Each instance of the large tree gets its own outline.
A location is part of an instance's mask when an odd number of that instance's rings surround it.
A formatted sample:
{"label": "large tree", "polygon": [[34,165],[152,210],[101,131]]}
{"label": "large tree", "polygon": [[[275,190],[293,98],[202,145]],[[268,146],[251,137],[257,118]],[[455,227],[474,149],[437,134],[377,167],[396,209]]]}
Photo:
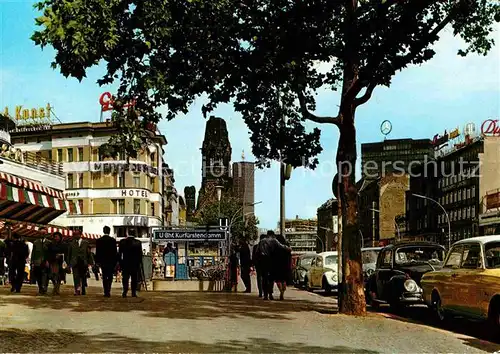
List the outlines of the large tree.
{"label": "large tree", "polygon": [[[51,45],[57,51],[52,67],[59,68],[63,75],[82,79],[90,66],[106,63],[107,71],[98,84],[119,83],[118,97],[125,99],[135,98],[143,119],[155,122],[162,118],[172,119],[179,113],[186,113],[191,103],[203,94],[207,100],[201,111],[205,115],[221,103],[231,102],[250,128],[254,154],[257,158],[286,160],[290,165],[314,168],[318,162],[315,156],[321,151],[319,129],[305,130],[305,120],[338,127],[340,134],[336,159],[339,169],[338,189],[342,210],[342,267],[341,313],[363,314],[365,310],[360,249],[361,241],[358,231],[355,177],[356,147],[355,113],[357,108],[367,102],[378,85],[389,86],[394,74],[410,65],[420,64],[434,57],[433,47],[444,28],[449,27],[466,42],[466,47],[457,54],[464,55],[471,53],[486,54],[493,44],[491,34],[494,21],[499,19],[499,4],[492,0],[223,0],[45,0],[35,6],[44,14],[35,20],[42,28],[31,37],[39,46]],[[339,108],[329,116],[322,117],[315,115],[315,92],[323,87],[341,91]],[[161,106],[167,107],[166,117],[161,117],[156,109]],[[320,63],[331,65],[326,72],[317,69]]]}

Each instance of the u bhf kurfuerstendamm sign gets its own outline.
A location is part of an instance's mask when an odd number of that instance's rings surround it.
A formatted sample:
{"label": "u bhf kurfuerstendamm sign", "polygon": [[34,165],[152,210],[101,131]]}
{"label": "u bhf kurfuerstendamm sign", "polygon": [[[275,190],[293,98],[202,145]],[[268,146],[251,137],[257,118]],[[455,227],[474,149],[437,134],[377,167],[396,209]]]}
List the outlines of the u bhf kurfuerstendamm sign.
{"label": "u bhf kurfuerstendamm sign", "polygon": [[16,121],[16,125],[21,125],[25,126],[28,125],[51,124],[51,112],[52,108],[49,103],[45,107],[33,108],[26,108],[21,105],[17,105],[13,111],[9,110],[9,106],[4,108],[3,115],[4,115]]}

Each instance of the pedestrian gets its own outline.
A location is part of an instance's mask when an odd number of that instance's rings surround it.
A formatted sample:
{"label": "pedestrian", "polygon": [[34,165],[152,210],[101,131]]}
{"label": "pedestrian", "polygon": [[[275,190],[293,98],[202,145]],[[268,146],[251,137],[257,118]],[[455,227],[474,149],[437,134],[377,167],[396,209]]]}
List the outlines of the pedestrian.
{"label": "pedestrian", "polygon": [[[280,292],[280,300],[284,300],[284,294],[286,290],[287,284],[291,276],[291,252],[289,248],[285,248],[277,247],[276,250],[276,254],[273,258],[274,263],[272,269],[272,279],[276,284]],[[281,244],[288,247],[289,245],[285,239],[281,234],[276,235],[276,240]]]}
{"label": "pedestrian", "polygon": [[92,258],[94,259],[94,262],[91,268],[92,269],[92,273],[94,274],[96,281],[99,281],[99,270],[100,272],[99,266],[95,261],[96,254],[92,254]]}
{"label": "pedestrian", "polygon": [[136,239],[133,235],[128,235],[126,238],[121,240],[119,244],[119,258],[120,268],[122,271],[122,280],[123,290],[122,297],[126,299],[129,289],[129,280],[131,283],[131,287],[132,297],[137,297],[137,289],[142,262],[142,247],[141,242]]}
{"label": "pedestrian", "polygon": [[245,290],[244,293],[251,293],[251,280],[250,276],[252,263],[251,259],[251,255],[249,245],[243,239],[240,243],[240,251],[239,249],[240,256],[241,278],[245,286]]}
{"label": "pedestrian", "polygon": [[73,274],[74,285],[75,295],[85,295],[86,291],[88,267],[91,260],[90,257],[90,249],[89,245],[87,241],[81,238],[81,232],[77,230],[73,232],[74,238],[70,245],[69,250],[69,254],[68,258],[70,267]]}
{"label": "pedestrian", "polygon": [[52,295],[60,295],[60,287],[62,279],[63,274],[66,270],[64,258],[65,250],[62,240],[62,234],[58,232],[52,233],[52,239],[48,247],[49,276],[50,280],[52,281],[53,287]]}
{"label": "pedestrian", "polygon": [[47,230],[43,228],[40,229],[41,237],[34,242],[33,247],[31,254],[31,260],[30,271],[33,276],[32,283],[36,283],[38,286],[38,295],[45,295],[47,291],[49,271],[48,252],[50,241],[47,235]]}
{"label": "pedestrian", "polygon": [[26,262],[29,256],[29,249],[25,242],[21,238],[18,234],[13,234],[13,240],[10,245],[9,252],[9,260],[8,264],[9,270],[9,279],[11,279],[11,292],[20,293],[21,289],[24,279],[24,273]]}
{"label": "pedestrian", "polygon": [[5,268],[6,261],[7,247],[4,241],[0,239],[0,282],[3,286],[5,284],[5,280],[6,266]]}
{"label": "pedestrian", "polygon": [[[254,267],[256,272],[257,284],[259,294],[259,298],[263,297],[262,278],[262,267],[259,260],[260,256],[259,243],[258,243],[253,247],[252,254],[252,263]],[[261,234],[259,242],[264,239],[267,235]]]}
{"label": "pedestrian", "polygon": [[104,235],[96,241],[96,254],[95,258],[96,262],[100,267],[102,271],[102,278],[104,294],[105,297],[110,297],[112,284],[113,280],[113,276],[116,268],[118,259],[116,239],[110,236],[110,227],[104,225],[103,231]]}
{"label": "pedestrian", "polygon": [[263,299],[266,300],[273,300],[273,290],[274,286],[273,275],[275,271],[273,273],[273,267],[275,266],[275,262],[274,258],[279,254],[279,250],[289,250],[289,248],[277,241],[275,234],[272,230],[269,230],[265,238],[264,238],[259,242],[260,262],[262,269],[262,284],[264,296]]}
{"label": "pedestrian", "polygon": [[230,277],[230,281],[231,287],[229,291],[231,291],[234,289],[235,292],[237,292],[238,278],[238,271],[239,261],[238,257],[237,250],[233,248],[231,251],[230,260],[229,258]]}

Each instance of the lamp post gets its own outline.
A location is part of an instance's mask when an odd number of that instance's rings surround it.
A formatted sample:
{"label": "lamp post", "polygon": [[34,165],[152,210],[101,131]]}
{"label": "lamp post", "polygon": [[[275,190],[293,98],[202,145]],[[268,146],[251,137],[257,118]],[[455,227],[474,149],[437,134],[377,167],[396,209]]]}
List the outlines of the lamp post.
{"label": "lamp post", "polygon": [[219,224],[220,222],[220,204],[222,193],[223,186],[218,185],[214,188],[216,188],[218,204],[218,214]]}
{"label": "lamp post", "polygon": [[[397,229],[398,241],[400,241],[401,240],[400,233],[399,225],[398,225],[396,221],[395,220],[396,231]],[[375,212],[380,214],[380,210],[373,208],[369,210],[371,210],[371,211],[375,213]]]}
{"label": "lamp post", "polygon": [[417,198],[426,199],[434,203],[440,207],[442,209],[446,216],[448,225],[448,250],[452,249],[451,248],[451,226],[449,216],[447,212],[443,206],[437,201],[429,197],[423,195],[417,194],[413,194],[413,193],[410,195],[417,197]]}

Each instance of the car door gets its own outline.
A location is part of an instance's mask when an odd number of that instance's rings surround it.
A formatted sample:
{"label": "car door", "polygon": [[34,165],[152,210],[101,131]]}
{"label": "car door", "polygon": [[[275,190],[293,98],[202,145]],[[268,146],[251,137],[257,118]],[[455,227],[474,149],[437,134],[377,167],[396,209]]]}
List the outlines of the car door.
{"label": "car door", "polygon": [[386,300],[388,294],[386,294],[387,290],[386,291],[386,286],[392,276],[393,254],[392,250],[386,250],[381,252],[379,256],[379,263],[377,267],[376,274],[377,298],[381,300]]}
{"label": "car door", "polygon": [[458,275],[458,271],[460,268],[463,251],[463,245],[461,244],[452,247],[447,257],[444,265],[438,276],[435,276],[434,283],[435,288],[438,290],[441,301],[441,306],[448,310],[455,309],[457,297],[456,290],[457,288],[455,279]]}
{"label": "car door", "polygon": [[314,286],[316,287],[320,287],[323,285],[321,284],[323,271],[324,264],[324,260],[322,256],[318,256],[316,260],[316,266],[314,276]]}
{"label": "car door", "polygon": [[316,268],[316,258],[313,258],[311,265],[308,272],[308,283],[305,284],[306,287],[311,286],[315,286],[313,285],[313,281],[314,275],[313,277],[315,266]]}
{"label": "car door", "polygon": [[454,272],[453,278],[453,290],[457,297],[453,302],[453,310],[458,313],[472,317],[481,317],[480,305],[482,294],[484,291],[481,281],[481,272],[483,267],[481,245],[477,242],[471,242],[463,245],[463,251],[460,268]]}

